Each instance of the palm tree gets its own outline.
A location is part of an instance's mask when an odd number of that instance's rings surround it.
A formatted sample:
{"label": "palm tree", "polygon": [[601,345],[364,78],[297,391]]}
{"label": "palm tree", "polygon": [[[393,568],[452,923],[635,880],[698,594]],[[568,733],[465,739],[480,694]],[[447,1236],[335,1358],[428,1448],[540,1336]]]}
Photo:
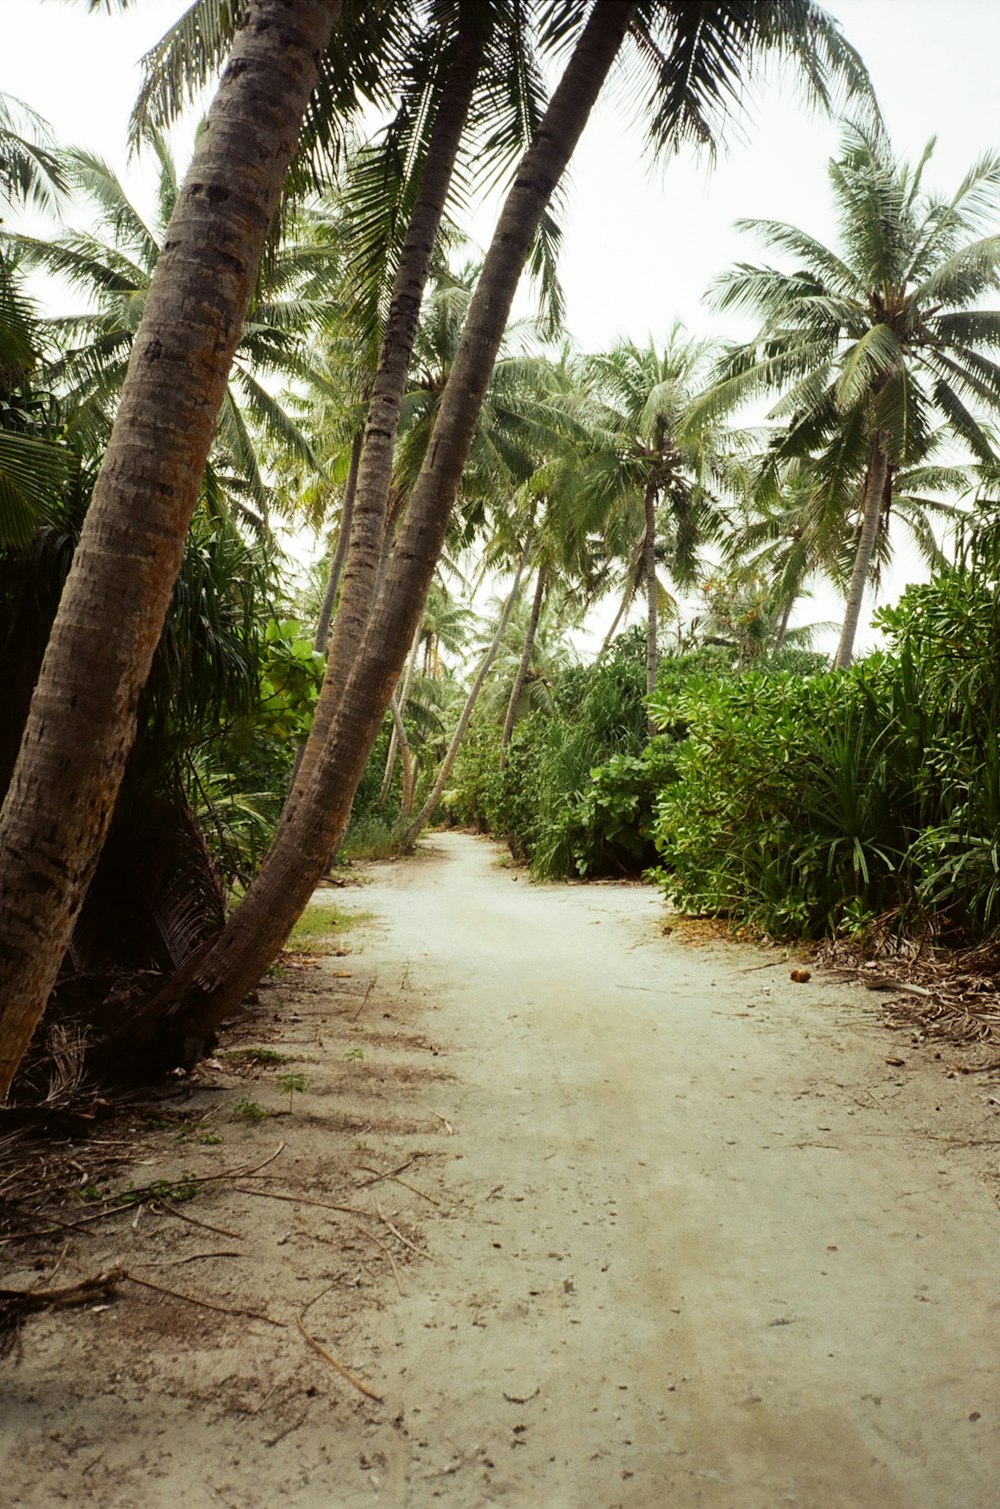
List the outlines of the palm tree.
{"label": "palm tree", "polygon": [[[24,543],[41,521],[52,518],[70,468],[70,459],[57,441],[48,394],[38,391],[33,376],[43,342],[37,315],[24,290],[18,254],[8,236],[0,236],[0,543]],[[22,102],[0,93],[0,209],[26,202],[50,207],[66,185],[47,124]]]}
{"label": "palm tree", "polygon": [[0,1097],[6,1093],[49,993],[98,857],[134,734],[137,704],[165,618],[207,461],[234,351],[240,337],[267,237],[334,18],[334,7],[325,0],[304,0],[292,10],[278,0],[252,0],[168,230],[169,251],[157,264],[114,425],[35,692],[18,762],[0,816],[0,997]]}
{"label": "palm tree", "polygon": [[[97,851],[132,734],[135,704],[163,618],[229,367],[296,135],[333,33],[334,4],[305,0],[292,9],[273,0],[252,0],[171,226],[170,255],[158,264],[107,456],[39,684],[22,758],[0,824],[0,994],[0,1094],[5,1092],[44,1002]],[[346,822],[350,801],[416,627],[518,279],[548,204],[629,27],[642,24],[641,46],[651,38],[658,91],[654,131],[664,143],[689,135],[711,143],[713,122],[762,53],[780,51],[796,59],[812,92],[826,101],[831,78],[845,78],[855,91],[867,89],[867,76],[829,18],[808,0],[779,0],[765,8],[729,3],[665,8],[599,0],[583,20],[570,61],[517,172],[481,276],[427,458],[396,541],[378,606],[367,617],[343,693],[315,722],[322,753],[305,781],[307,763],[259,879],[213,950],[172,984],[161,1029],[165,1041],[192,1025],[204,1038],[252,983],[302,909]],[[68,822],[58,811],[67,785],[78,794],[78,810]],[[122,593],[120,562],[137,557],[144,563]],[[382,8],[364,6],[362,20],[381,27]],[[332,83],[354,79],[341,53]],[[107,634],[108,605],[113,602],[120,633]],[[567,16],[547,13],[563,41]],[[149,1023],[165,1004],[162,998],[150,1006]]]}
{"label": "palm tree", "polygon": [[775,459],[809,456],[833,518],[849,498],[859,522],[836,666],[850,665],[863,597],[878,543],[896,499],[900,469],[925,463],[941,422],[983,463],[993,456],[993,445],[974,408],[1000,409],[1000,368],[990,355],[1000,348],[1000,312],[981,308],[983,298],[1000,288],[1000,236],[981,232],[994,223],[1000,203],[1000,153],[986,154],[972,167],[950,200],[923,191],[922,177],[934,145],[931,141],[914,170],[895,160],[883,135],[854,124],[846,128],[841,156],[829,165],[842,249],[832,250],[796,227],[770,221],[742,222],[798,262],[793,271],[742,264],[719,281],[715,301],[722,309],[752,309],[763,321],[756,340],[733,350],[701,413],[710,413],[779,388],[784,395],[770,417],[787,421],[787,432],[773,445]]}
{"label": "palm tree", "polygon": [[216,946],[151,1002],[146,1021],[168,1042],[178,1031],[208,1041],[218,1023],[251,986],[309,897],[346,825],[351,798],[412,639],[442,544],[496,353],[533,236],[629,28],[635,24],[647,60],[651,37],[657,87],[654,134],[665,145],[686,137],[712,143],[712,118],[759,55],[776,48],[797,59],[811,88],[825,99],[831,78],[845,78],[859,92],[868,88],[865,74],[827,16],[805,0],[789,0],[764,7],[728,4],[675,7],[643,6],[599,0],[588,13],[564,73],[509,192],[469,310],[459,351],[440,407],[431,442],[385,571],[383,591],[368,619],[348,677],[334,709],[323,709],[327,682],[310,742],[316,752],[310,769],[308,752],[274,844],[256,880]]}
{"label": "palm tree", "polygon": [[[179,190],[175,164],[167,141],[157,134],[148,140],[158,162],[157,216],[149,226],[130,201],[116,173],[104,161],[80,149],[63,154],[68,185],[98,213],[95,231],[66,231],[51,240],[15,236],[13,243],[28,260],[64,277],[94,307],[91,313],[42,321],[41,329],[56,339],[63,352],[47,365],[47,381],[59,396],[68,438],[78,435],[89,450],[99,452],[107,442],[135,336],[147,300],[150,283]],[[290,382],[312,378],[306,354],[309,333],[331,321],[342,258],[316,239],[300,244],[284,242],[266,263],[244,324],[224,394],[209,465],[210,485],[247,497],[258,512],[256,522],[264,523],[272,494],[262,475],[260,447],[315,469],[315,461],[305,435],[260,380],[263,373]]]}
{"label": "palm tree", "polygon": [[685,338],[681,327],[675,325],[665,347],[658,351],[651,341],[644,349],[629,341],[619,341],[610,352],[589,358],[584,368],[597,404],[593,412],[591,442],[581,470],[581,488],[593,498],[613,535],[625,536],[632,567],[631,580],[641,580],[645,589],[647,696],[655,691],[659,603],[663,591],[657,579],[657,557],[663,560],[674,583],[688,586],[697,576],[699,546],[719,531],[719,513],[710,486],[721,466],[712,451],[711,436],[685,424],[705,363],[707,346]]}
{"label": "palm tree", "polygon": [[[770,451],[745,470],[731,527],[722,542],[722,557],[731,570],[744,570],[767,581],[775,620],[775,647],[783,644],[796,601],[807,591],[808,582],[818,577],[827,578],[846,596],[857,552],[859,523],[851,521],[857,495],[848,490],[845,495],[825,485],[824,477],[808,457],[792,457],[777,462]],[[945,561],[933,524],[954,522],[961,511],[935,494],[965,494],[971,489],[968,467],[927,464],[901,471],[895,476],[893,512],[906,529],[921,558],[934,570],[943,567]],[[893,557],[888,515],[882,512],[869,575],[875,584]]]}

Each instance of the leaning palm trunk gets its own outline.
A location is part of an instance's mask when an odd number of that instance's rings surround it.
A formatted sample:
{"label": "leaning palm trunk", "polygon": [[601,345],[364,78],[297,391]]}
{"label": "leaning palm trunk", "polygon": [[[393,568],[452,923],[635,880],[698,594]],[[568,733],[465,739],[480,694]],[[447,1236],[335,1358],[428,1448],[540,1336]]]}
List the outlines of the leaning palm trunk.
{"label": "leaning palm trunk", "polygon": [[[392,775],[395,769],[395,759],[406,738],[406,729],[400,737],[400,731],[406,706],[410,699],[410,688],[413,684],[413,675],[416,669],[416,661],[421,645],[421,635],[418,630],[413,637],[413,643],[410,647],[410,657],[406,663],[406,672],[403,677],[403,688],[397,693],[392,693],[392,700],[397,706],[399,717],[392,713],[392,734],[389,738],[389,750],[386,756],[386,767],[382,779],[382,787],[379,792],[379,806],[384,807],[389,798],[389,792],[392,788]],[[410,807],[407,803],[406,812],[409,817]]]}
{"label": "leaning palm trunk", "polygon": [[282,0],[251,0],[169,226],[132,351],[116,420],[47,650],[0,825],[0,1099],[6,1092],[48,998],[105,837],[136,726],[138,700],[162,629],[225,389],[267,236],[338,6],[337,0],[305,0],[291,8]]}
{"label": "leaning palm trunk", "polygon": [[520,584],[527,557],[526,551],[519,563],[511,590],[506,601],[495,633],[481,664],[468,695],[456,728],[432,788],[416,817],[404,831],[404,844],[412,843],[433,814],[439,802],[463,740],[476,703],[501,646],[520,592]]}
{"label": "leaning palm trunk", "polygon": [[470,109],[483,54],[484,34],[475,6],[459,6],[458,27],[451,64],[434,123],[416,199],[401,250],[366,421],[341,599],[327,653],[327,670],[302,763],[307,773],[311,760],[319,756],[356,655],[381,582],[394,449],[412,351],[433,251]]}
{"label": "leaning palm trunk", "polygon": [[420,619],[506,322],[535,228],[569,160],[631,21],[635,5],[614,0],[597,0],[508,195],[471,304],[459,349],[442,399],[428,451],[400,528],[384,582],[324,745],[290,797],[264,865],[221,936],[203,956],[184,968],[147,1007],[129,1040],[137,1048],[143,1039],[155,1063],[167,1056],[192,1058],[204,1051],[220,1022],[239,1002],[275,956],[322,875],[345,830],[355,789]]}
{"label": "leaning palm trunk", "polygon": [[[645,530],[643,545],[643,569],[646,593],[647,619],[646,644],[646,694],[649,699],[655,691],[657,668],[657,637],[658,617],[657,586],[655,552],[655,513],[656,487],[651,483],[647,488],[644,496]],[[647,731],[652,736],[657,731],[652,712],[647,712]]]}
{"label": "leaning palm trunk", "polygon": [[545,594],[546,582],[546,573],[543,565],[539,570],[531,613],[523,647],[507,708],[502,734],[499,767],[502,772],[506,767],[508,750],[513,733],[518,707],[527,677]]}
{"label": "leaning palm trunk", "polygon": [[420,643],[420,629],[414,637],[404,676],[401,690],[393,695],[392,703],[396,709],[393,713],[393,726],[378,804],[380,808],[384,807],[390,791],[397,753],[402,749],[404,753],[404,800],[405,814],[400,814],[408,816],[412,802],[412,779],[410,783],[410,800],[406,800],[407,781],[405,767],[406,737],[402,722],[409,699]]}
{"label": "leaning palm trunk", "polygon": [[889,478],[889,462],[882,437],[876,434],[873,438],[864,487],[862,507],[862,527],[848,592],[842,633],[833,664],[833,669],[846,669],[851,663],[864,595],[868,580]]}
{"label": "leaning palm trunk", "polygon": [[607,632],[601,646],[601,654],[608,650],[613,639],[625,614],[632,602],[634,595],[634,589],[630,582],[627,586],[612,623]]}
{"label": "leaning palm trunk", "polygon": [[394,691],[390,701],[393,724],[393,733],[402,769],[402,793],[399,820],[402,824],[409,818],[414,798],[414,764],[402,713],[401,700]]}
{"label": "leaning palm trunk", "polygon": [[324,597],[319,614],[314,642],[314,649],[322,654],[326,651],[333,613],[336,602],[351,529],[362,444],[362,434],[358,431],[352,442],[348,472],[345,484],[343,503],[337,541],[328,574]]}

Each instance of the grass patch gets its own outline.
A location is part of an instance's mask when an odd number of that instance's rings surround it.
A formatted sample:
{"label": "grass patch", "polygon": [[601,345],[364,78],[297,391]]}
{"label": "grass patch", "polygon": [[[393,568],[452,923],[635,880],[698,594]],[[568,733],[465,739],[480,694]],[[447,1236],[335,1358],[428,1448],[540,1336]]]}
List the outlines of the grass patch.
{"label": "grass patch", "polygon": [[312,901],[299,918],[287,940],[286,948],[299,951],[320,952],[325,944],[333,943],[339,934],[367,919],[372,914],[345,911],[332,901],[326,901],[324,892],[324,899]]}
{"label": "grass patch", "polygon": [[381,814],[368,812],[364,814],[351,824],[345,838],[342,853],[347,859],[384,860],[398,856],[400,849],[400,837],[395,823],[388,820]]}
{"label": "grass patch", "polygon": [[226,1050],[222,1056],[226,1059],[235,1063],[243,1063],[249,1065],[266,1065],[276,1066],[284,1064],[287,1060],[285,1055],[275,1050],[265,1047],[248,1047]]}

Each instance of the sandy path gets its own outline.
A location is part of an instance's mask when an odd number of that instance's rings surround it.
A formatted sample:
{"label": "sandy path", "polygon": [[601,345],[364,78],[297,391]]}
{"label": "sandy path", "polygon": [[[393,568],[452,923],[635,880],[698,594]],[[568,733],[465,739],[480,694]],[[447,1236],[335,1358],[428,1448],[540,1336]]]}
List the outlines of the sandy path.
{"label": "sandy path", "polygon": [[512,1505],[603,1509],[618,1505],[763,1509],[788,1503],[815,1509],[985,1509],[999,1500],[998,1209],[982,1181],[956,1163],[932,1118],[949,1086],[938,1068],[905,1087],[907,1113],[885,1113],[902,1075],[882,1062],[900,1046],[859,1016],[863,1003],[841,986],[792,986],[786,968],[748,971],[761,957],[728,948],[694,950],[661,938],[657,898],[637,888],[530,887],[468,836],[437,838],[438,859],[399,869],[364,901],[386,920],[376,948],[382,970],[398,969],[429,995],[431,1031],[449,1046],[459,1083],[439,1108],[454,1126],[454,1190],[476,1214],[437,1234],[438,1263],[422,1290],[387,1314],[382,1355],[399,1363],[389,1388],[407,1408],[408,1437],[399,1441],[382,1494],[391,1504]]}
{"label": "sandy path", "polygon": [[[351,956],[304,962],[264,988],[256,1015],[236,1024],[230,1044],[269,1042],[305,1083],[290,1114],[274,1069],[249,1072],[224,1055],[195,1078],[183,1127],[136,1125],[134,1181],[211,1174],[184,1222],[169,1212],[120,1215],[45,1247],[17,1249],[21,1285],[98,1270],[113,1262],[219,1305],[266,1311],[278,1327],[132,1288],[107,1307],[34,1317],[17,1358],[0,1365],[0,1504],[39,1509],[63,1502],[92,1509],[435,1509],[780,1509],[994,1509],[1000,1498],[998,1099],[986,1075],[947,1079],[948,1057],[880,1029],[869,994],[820,977],[796,986],[772,953],[663,936],[659,898],[638,886],[532,886],[484,842],[449,833],[413,863],[374,867],[375,884],[336,895],[376,920],[351,937]],[[293,1321],[300,1312],[319,1339],[385,1397],[367,1400],[307,1348]],[[267,1158],[281,1138],[283,1153],[251,1182],[215,1174]],[[269,1117],[249,1126],[235,1112],[250,1093]],[[414,1159],[401,1184],[377,1175]],[[75,1155],[82,1168],[99,1152],[84,1142]]]}

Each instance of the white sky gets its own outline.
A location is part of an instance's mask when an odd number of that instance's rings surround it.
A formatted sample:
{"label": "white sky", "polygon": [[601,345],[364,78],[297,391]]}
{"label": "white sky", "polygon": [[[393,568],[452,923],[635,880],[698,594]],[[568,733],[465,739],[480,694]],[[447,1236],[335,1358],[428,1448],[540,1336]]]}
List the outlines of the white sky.
{"label": "white sky", "polygon": [[[754,260],[761,254],[751,237],[737,235],[732,225],[740,216],[789,220],[825,240],[834,236],[825,165],[838,146],[838,125],[809,113],[787,81],[777,75],[752,91],[748,117],[715,167],[687,152],[654,167],[642,153],[641,137],[610,96],[599,105],[574,159],[567,206],[561,273],[567,296],[569,329],[582,349],[601,349],[621,333],[638,340],[663,337],[676,317],[695,333],[734,334],[732,323],[707,313],[700,302],[709,280],[739,258]],[[950,191],[980,152],[1000,147],[1000,5],[994,0],[828,0],[828,7],[870,68],[897,154],[913,160],[934,133],[939,143],[925,180],[928,186]],[[138,85],[137,59],[187,7],[183,0],[148,0],[122,15],[89,14],[81,0],[1,0],[4,46],[0,56],[0,89],[23,99],[50,120],[59,141],[97,151],[125,171],[127,119]],[[481,243],[489,237],[490,218],[482,213],[469,228]],[[809,616],[836,616],[836,604],[817,602]],[[898,574],[887,595],[903,585]]]}

